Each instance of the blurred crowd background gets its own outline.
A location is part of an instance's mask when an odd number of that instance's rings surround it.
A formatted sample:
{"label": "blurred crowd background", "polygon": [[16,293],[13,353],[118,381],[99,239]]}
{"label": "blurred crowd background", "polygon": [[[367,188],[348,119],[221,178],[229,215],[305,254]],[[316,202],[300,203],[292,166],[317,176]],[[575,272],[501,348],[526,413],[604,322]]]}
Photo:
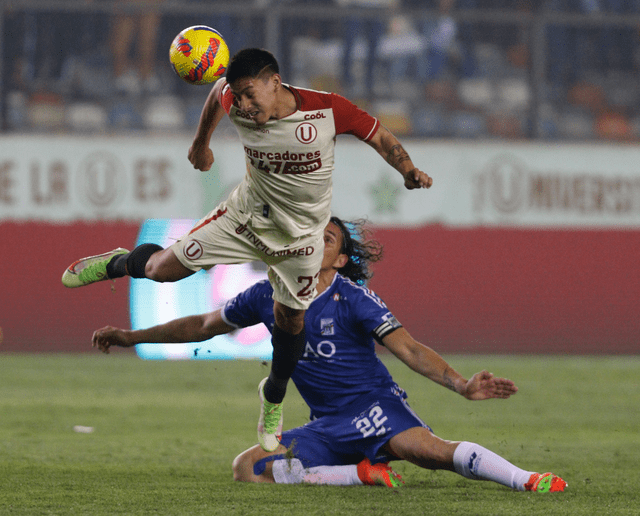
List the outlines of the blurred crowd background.
{"label": "blurred crowd background", "polygon": [[285,83],[340,93],[367,109],[398,135],[419,138],[525,139],[564,141],[640,141],[640,0],[242,0],[205,2],[193,0],[6,0],[0,3],[0,131],[5,133],[120,134],[194,130],[209,87],[186,85],[173,73],[168,60],[169,44],[180,30],[192,25],[209,25],[223,34],[232,54],[243,47],[258,46],[273,50],[280,62]]}

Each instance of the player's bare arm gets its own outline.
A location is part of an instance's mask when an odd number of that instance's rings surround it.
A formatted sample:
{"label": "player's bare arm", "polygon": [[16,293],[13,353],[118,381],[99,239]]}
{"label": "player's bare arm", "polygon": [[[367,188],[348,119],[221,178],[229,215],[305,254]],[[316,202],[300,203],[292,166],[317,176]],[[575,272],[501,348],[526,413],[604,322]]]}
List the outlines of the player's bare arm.
{"label": "player's bare arm", "polygon": [[92,346],[105,353],[109,353],[110,346],[129,347],[142,343],[174,343],[199,342],[207,340],[215,336],[228,333],[234,329],[223,320],[220,309],[210,313],[179,318],[147,329],[135,330],[125,330],[108,326],[94,332],[92,339]]}
{"label": "player's bare arm", "polygon": [[412,338],[405,328],[400,328],[383,338],[383,344],[406,365],[416,372],[470,400],[481,400],[495,398],[505,399],[516,393],[518,389],[512,381],[505,378],[498,378],[488,371],[483,371],[475,374],[471,379],[467,380],[450,366],[437,352]]}
{"label": "player's bare arm", "polygon": [[430,188],[433,182],[432,178],[422,171],[415,167],[409,155],[395,136],[387,129],[383,126],[381,126],[369,143],[389,164],[402,174],[406,189],[426,188]]}
{"label": "player's bare arm", "polygon": [[225,114],[225,112],[219,101],[219,97],[220,91],[224,85],[224,81],[218,81],[214,85],[204,105],[194,139],[193,143],[188,152],[188,159],[197,170],[205,171],[209,171],[214,161],[213,153],[210,148],[210,141],[213,133],[218,124]]}
{"label": "player's bare arm", "polygon": [[399,328],[383,338],[383,345],[412,370],[453,391],[462,394],[464,391],[467,380],[453,369],[440,355],[430,348],[416,341],[405,328]]}

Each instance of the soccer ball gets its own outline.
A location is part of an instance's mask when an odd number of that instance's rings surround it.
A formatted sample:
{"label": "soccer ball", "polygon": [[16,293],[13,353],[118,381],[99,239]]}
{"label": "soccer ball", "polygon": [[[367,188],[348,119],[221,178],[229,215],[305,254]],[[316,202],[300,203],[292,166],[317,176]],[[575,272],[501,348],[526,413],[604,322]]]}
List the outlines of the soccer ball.
{"label": "soccer ball", "polygon": [[176,74],[188,83],[197,85],[213,83],[223,75],[226,70],[229,60],[229,51],[226,43],[220,33],[208,26],[194,26],[183,30],[174,39],[170,47],[170,60]]}

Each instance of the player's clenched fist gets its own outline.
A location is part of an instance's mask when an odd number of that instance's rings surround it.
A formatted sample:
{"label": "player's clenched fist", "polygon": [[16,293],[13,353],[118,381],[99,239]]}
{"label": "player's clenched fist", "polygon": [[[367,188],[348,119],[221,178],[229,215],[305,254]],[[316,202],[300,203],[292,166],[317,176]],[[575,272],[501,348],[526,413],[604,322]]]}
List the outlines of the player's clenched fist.
{"label": "player's clenched fist", "polygon": [[421,171],[417,168],[415,168],[408,173],[407,173],[404,179],[404,184],[407,189],[426,188],[430,188],[433,183],[433,179],[425,173]]}
{"label": "player's clenched fist", "polygon": [[191,163],[195,169],[202,171],[206,171],[210,170],[214,160],[213,154],[210,148],[206,146],[193,145],[188,152],[188,158]]}

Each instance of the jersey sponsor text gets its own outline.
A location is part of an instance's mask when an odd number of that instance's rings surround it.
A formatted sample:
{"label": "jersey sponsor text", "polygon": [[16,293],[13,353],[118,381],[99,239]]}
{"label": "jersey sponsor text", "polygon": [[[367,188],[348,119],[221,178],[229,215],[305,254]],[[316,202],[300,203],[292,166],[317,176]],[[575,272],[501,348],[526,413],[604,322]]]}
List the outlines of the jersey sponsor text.
{"label": "jersey sponsor text", "polygon": [[246,224],[242,224],[236,228],[235,232],[239,235],[244,235],[255,247],[266,255],[271,257],[292,256],[307,256],[311,255],[315,252],[315,248],[312,245],[294,249],[287,249],[276,251],[270,248],[259,239],[259,237],[249,230]]}

